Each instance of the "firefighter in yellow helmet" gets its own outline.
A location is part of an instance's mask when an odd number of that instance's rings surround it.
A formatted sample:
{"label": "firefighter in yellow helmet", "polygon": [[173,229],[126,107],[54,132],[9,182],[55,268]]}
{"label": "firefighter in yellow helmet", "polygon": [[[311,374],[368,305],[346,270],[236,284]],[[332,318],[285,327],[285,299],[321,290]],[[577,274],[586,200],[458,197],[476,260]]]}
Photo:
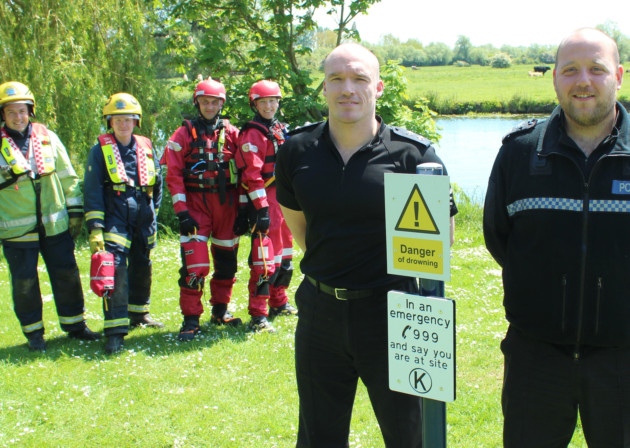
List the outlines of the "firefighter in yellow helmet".
{"label": "firefighter in yellow helmet", "polygon": [[43,125],[30,121],[35,115],[35,99],[29,88],[20,82],[11,81],[0,85],[0,116],[2,121],[0,154],[0,239],[10,272],[14,308],[30,350],[45,351],[42,302],[37,267],[40,253],[46,266],[61,327],[72,338],[84,340],[99,339],[99,334],[91,331],[86,324],[84,314],[84,298],[78,269],[74,253],[74,237],[80,232],[83,218],[83,200],[78,176],[73,168],[66,149],[56,134]]}
{"label": "firefighter in yellow helmet", "polygon": [[91,253],[106,250],[114,255],[115,275],[113,293],[103,296],[104,330],[107,340],[104,351],[110,355],[123,349],[124,339],[130,329],[137,326],[162,328],[163,324],[151,318],[149,311],[152,265],[149,252],[156,246],[157,216],[162,196],[162,181],[158,159],[150,139],[133,133],[135,127],[141,127],[142,109],[136,98],[127,93],[116,93],[109,98],[103,110],[103,118],[113,132],[100,135],[96,144],[90,149],[84,179],[86,223],[90,234],[89,238]]}

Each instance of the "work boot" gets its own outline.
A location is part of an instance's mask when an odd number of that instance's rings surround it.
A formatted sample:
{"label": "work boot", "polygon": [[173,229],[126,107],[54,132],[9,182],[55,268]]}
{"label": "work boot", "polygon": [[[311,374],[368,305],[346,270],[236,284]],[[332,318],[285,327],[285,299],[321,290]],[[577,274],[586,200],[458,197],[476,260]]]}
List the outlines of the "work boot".
{"label": "work boot", "polygon": [[265,316],[256,316],[252,317],[248,326],[250,331],[257,333],[265,332],[270,333],[274,333],[275,329],[267,319]]}
{"label": "work boot", "polygon": [[93,341],[97,340],[101,338],[101,334],[92,331],[85,325],[82,329],[70,331],[68,333],[69,338],[87,341]]}
{"label": "work boot", "polygon": [[41,329],[37,331],[33,332],[26,335],[28,340],[28,347],[30,351],[42,351],[42,352],[46,350],[46,344],[43,335],[45,334]]}
{"label": "work boot", "polygon": [[298,310],[288,302],[278,307],[270,307],[269,314],[269,318],[274,318],[278,316],[289,316],[298,314]]}
{"label": "work boot", "polygon": [[143,327],[164,328],[164,324],[155,320],[151,317],[149,313],[129,313],[130,323],[130,328]]}
{"label": "work boot", "polygon": [[122,351],[124,346],[124,334],[114,334],[107,337],[107,341],[105,345],[105,354],[110,355]]}
{"label": "work boot", "polygon": [[199,325],[199,316],[186,316],[184,320],[178,336],[178,339],[183,342],[189,342],[193,340],[195,336],[201,332]]}
{"label": "work boot", "polygon": [[227,325],[235,327],[242,324],[242,320],[233,316],[229,311],[225,311],[221,316],[215,315],[214,312],[211,316],[211,323],[217,325]]}

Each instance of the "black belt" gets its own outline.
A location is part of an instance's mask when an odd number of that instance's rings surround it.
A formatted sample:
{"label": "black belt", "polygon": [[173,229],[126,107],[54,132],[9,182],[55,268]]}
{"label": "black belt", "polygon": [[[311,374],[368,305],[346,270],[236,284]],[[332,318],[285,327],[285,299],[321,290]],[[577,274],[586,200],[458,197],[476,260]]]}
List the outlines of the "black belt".
{"label": "black belt", "polygon": [[384,293],[392,289],[392,287],[388,287],[373,289],[352,290],[343,288],[336,288],[322,283],[305,274],[305,278],[320,291],[335,297],[337,300],[347,300],[360,299]]}

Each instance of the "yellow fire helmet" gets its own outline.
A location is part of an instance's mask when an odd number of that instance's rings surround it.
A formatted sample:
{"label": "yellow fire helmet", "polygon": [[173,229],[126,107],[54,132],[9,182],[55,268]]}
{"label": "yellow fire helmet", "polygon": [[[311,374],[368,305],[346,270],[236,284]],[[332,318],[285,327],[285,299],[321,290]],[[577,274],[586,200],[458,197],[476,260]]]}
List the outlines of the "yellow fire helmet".
{"label": "yellow fire helmet", "polygon": [[138,120],[138,127],[141,128],[142,114],[142,110],[139,103],[135,97],[127,93],[117,93],[110,96],[106,104],[103,109],[103,117],[110,128],[109,121],[114,115],[128,115]]}
{"label": "yellow fire helmet", "polygon": [[19,82],[11,81],[0,85],[0,109],[4,107],[4,105],[11,103],[19,103],[26,104],[31,106],[30,111],[33,117],[35,113],[35,100],[33,94],[27,86]]}

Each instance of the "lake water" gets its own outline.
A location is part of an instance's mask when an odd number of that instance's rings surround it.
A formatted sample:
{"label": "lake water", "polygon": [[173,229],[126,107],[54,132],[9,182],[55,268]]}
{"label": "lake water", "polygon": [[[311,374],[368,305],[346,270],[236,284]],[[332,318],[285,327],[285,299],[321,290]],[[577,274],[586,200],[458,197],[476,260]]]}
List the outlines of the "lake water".
{"label": "lake water", "polygon": [[447,168],[451,182],[459,185],[465,193],[476,202],[482,203],[486,191],[488,179],[494,160],[501,145],[502,137],[518,124],[526,120],[525,117],[508,118],[498,117],[479,118],[465,117],[458,118],[437,118],[436,123],[440,130],[442,137],[439,143],[435,145],[438,154]]}

